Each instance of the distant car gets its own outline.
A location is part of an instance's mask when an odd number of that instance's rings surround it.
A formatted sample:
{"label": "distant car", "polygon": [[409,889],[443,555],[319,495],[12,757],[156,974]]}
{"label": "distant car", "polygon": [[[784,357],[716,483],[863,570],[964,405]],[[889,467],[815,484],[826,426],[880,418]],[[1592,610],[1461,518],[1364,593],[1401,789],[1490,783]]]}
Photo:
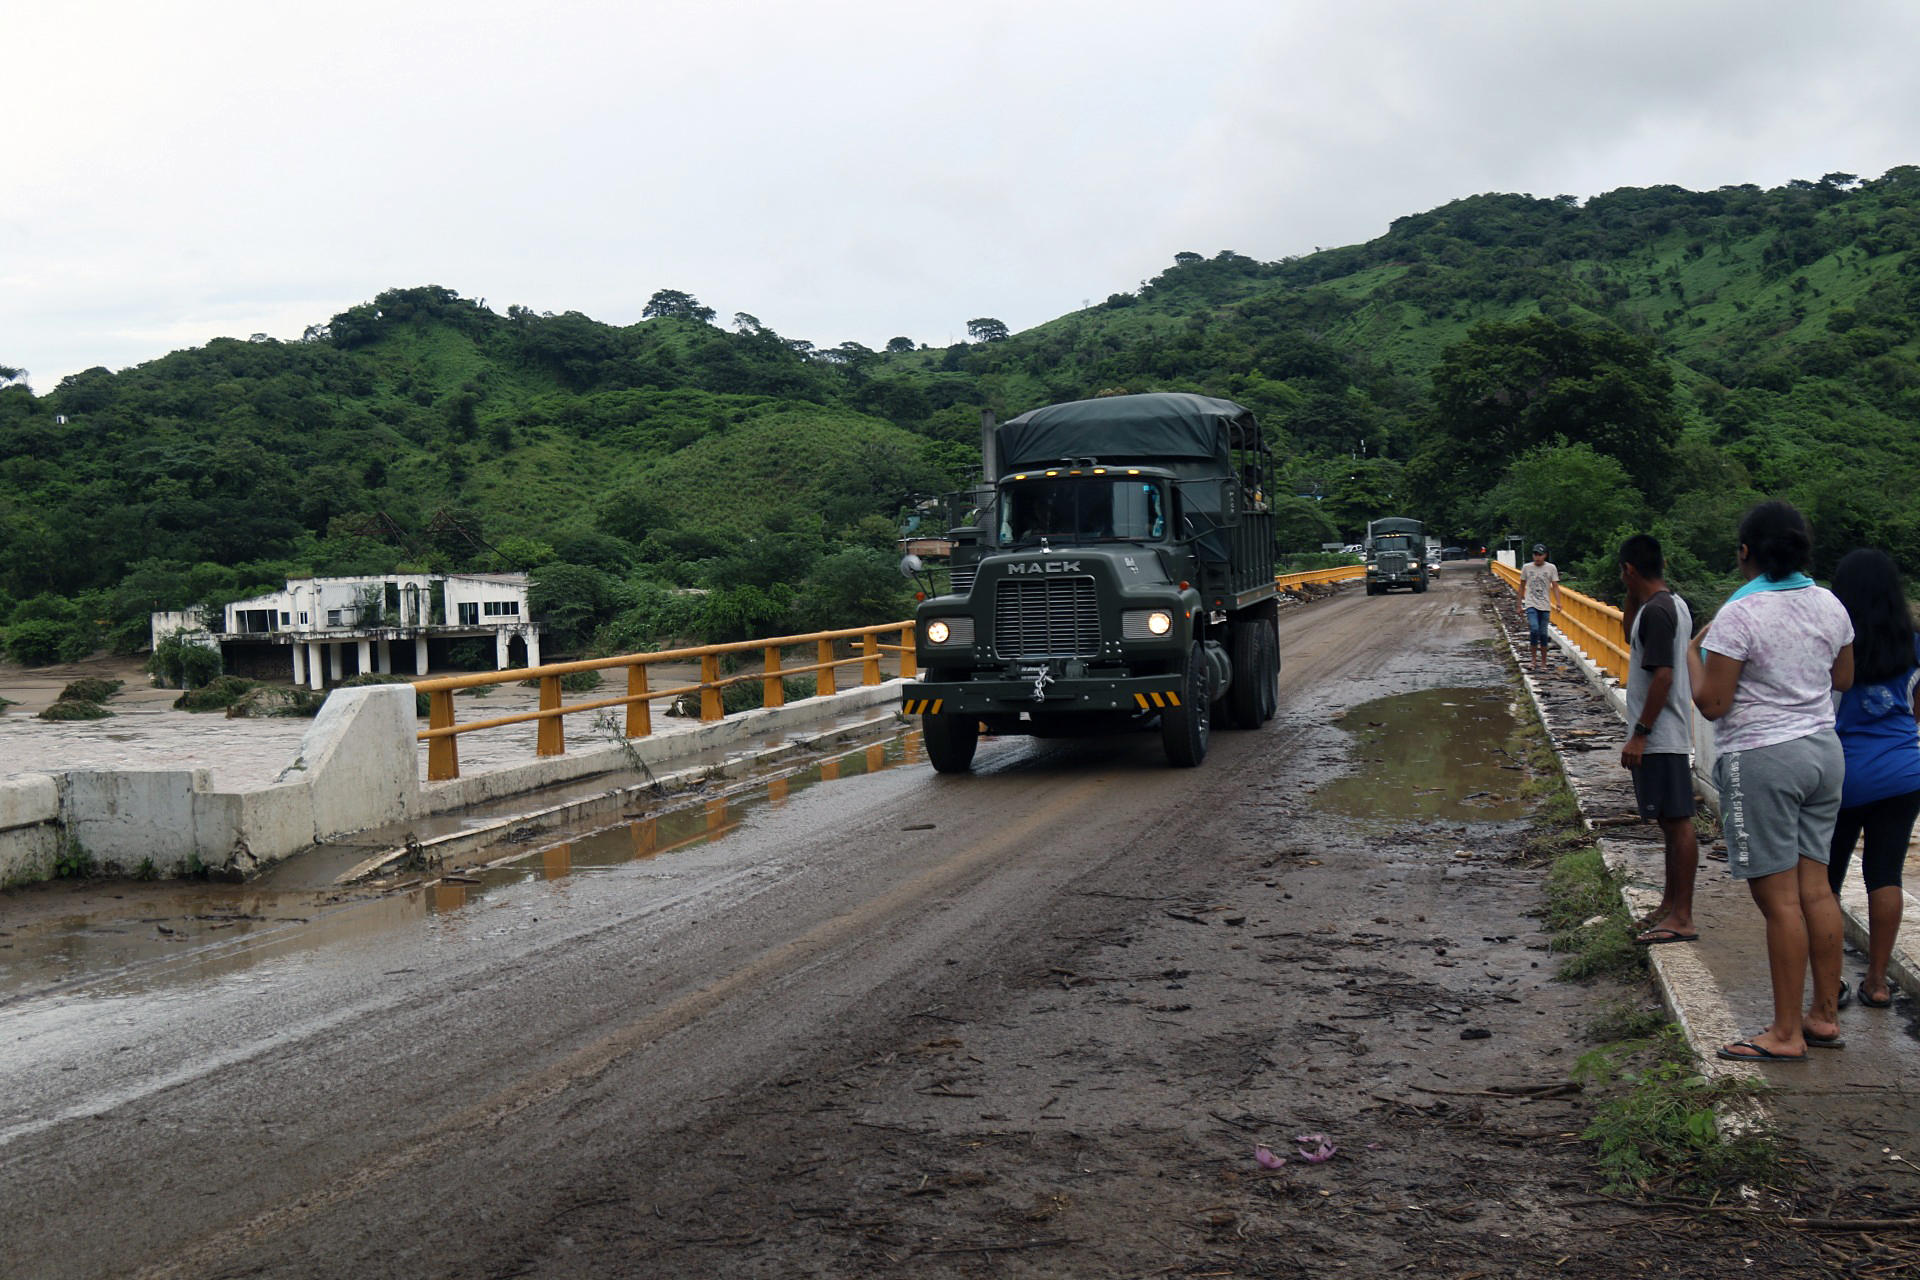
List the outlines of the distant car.
{"label": "distant car", "polygon": [[1444,547],[1441,553],[1441,561],[1468,559],[1469,553],[1466,548],[1458,546]]}
{"label": "distant car", "polygon": [[1364,544],[1348,544],[1343,549],[1343,554],[1358,555],[1364,554]]}

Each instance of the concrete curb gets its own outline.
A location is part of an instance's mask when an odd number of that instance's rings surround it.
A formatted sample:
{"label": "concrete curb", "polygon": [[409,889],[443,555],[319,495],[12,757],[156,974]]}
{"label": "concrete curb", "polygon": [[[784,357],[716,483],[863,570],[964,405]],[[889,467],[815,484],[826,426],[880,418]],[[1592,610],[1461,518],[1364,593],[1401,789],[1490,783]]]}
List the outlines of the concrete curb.
{"label": "concrete curb", "polygon": [[897,679],[805,699],[777,708],[754,708],[717,721],[639,738],[600,742],[559,755],[445,781],[420,783],[417,814],[438,814],[465,809],[489,801],[591,776],[665,764],[692,755],[731,748],[759,737],[788,734],[794,727],[831,719],[871,706],[898,702],[905,680]]}

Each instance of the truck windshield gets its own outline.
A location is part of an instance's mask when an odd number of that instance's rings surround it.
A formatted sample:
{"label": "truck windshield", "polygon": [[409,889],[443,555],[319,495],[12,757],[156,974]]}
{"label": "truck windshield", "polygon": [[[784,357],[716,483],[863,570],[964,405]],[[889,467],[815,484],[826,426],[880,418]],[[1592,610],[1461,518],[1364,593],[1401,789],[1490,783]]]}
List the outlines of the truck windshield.
{"label": "truck windshield", "polygon": [[1375,547],[1377,552],[1406,552],[1413,549],[1413,543],[1410,535],[1383,535],[1375,539]]}
{"label": "truck windshield", "polygon": [[1080,542],[1104,540],[1159,540],[1165,533],[1164,499],[1160,485],[1133,480],[1060,479],[1014,483],[1005,487],[998,532],[1000,545],[1014,545],[1046,538]]}

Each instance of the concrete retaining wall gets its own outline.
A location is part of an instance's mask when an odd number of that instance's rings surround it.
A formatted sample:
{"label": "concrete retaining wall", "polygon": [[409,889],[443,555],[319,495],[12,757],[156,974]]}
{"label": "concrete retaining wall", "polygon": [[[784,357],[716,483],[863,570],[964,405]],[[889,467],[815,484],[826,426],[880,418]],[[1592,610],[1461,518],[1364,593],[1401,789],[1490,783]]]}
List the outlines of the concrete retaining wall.
{"label": "concrete retaining wall", "polygon": [[61,842],[58,787],[53,776],[29,775],[0,781],[0,886],[51,878]]}
{"label": "concrete retaining wall", "polygon": [[303,739],[299,756],[273,786],[246,792],[214,792],[208,770],[77,770],[0,782],[0,885],[51,878],[62,843],[71,838],[105,870],[131,874],[149,860],[161,874],[178,874],[195,867],[240,876],[334,837],[431,813],[445,812],[595,774],[647,769],[768,737],[898,699],[900,680],[796,702],[788,707],[747,711],[710,724],[583,750],[444,782],[422,785],[414,690],[404,684],[336,689]]}

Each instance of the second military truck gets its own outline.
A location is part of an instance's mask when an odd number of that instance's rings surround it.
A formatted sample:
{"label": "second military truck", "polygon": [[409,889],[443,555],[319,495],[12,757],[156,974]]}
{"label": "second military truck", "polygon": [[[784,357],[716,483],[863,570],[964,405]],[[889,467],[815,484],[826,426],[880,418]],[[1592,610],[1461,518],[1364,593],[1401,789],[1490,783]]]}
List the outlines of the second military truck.
{"label": "second military truck", "polygon": [[1181,392],[1105,397],[1038,408],[991,429],[984,440],[987,488],[964,525],[953,530],[952,588],[918,606],[915,652],[922,676],[904,690],[903,709],[922,718],[927,756],[941,773],[969,770],[980,732],[1070,737],[1158,727],[1168,760],[1182,767],[1202,762],[1215,721],[1252,729],[1276,710],[1279,667],[1271,508],[1272,456],[1250,411],[1233,402]]}
{"label": "second military truck", "polygon": [[1383,593],[1397,586],[1405,586],[1417,593],[1426,591],[1429,579],[1425,550],[1424,527],[1421,521],[1407,518],[1381,518],[1368,523],[1365,546],[1366,588],[1368,595]]}

